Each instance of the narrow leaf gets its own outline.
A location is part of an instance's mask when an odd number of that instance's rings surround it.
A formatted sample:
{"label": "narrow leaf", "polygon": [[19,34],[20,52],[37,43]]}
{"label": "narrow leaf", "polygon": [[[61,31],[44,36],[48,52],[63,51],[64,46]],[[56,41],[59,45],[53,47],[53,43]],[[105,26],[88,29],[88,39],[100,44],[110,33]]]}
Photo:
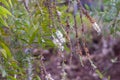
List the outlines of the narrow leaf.
{"label": "narrow leaf", "polygon": [[7,9],[1,6],[0,7],[0,15],[6,18],[7,18],[7,15],[12,15]]}
{"label": "narrow leaf", "polygon": [[12,7],[12,4],[11,0],[8,0],[9,3]]}
{"label": "narrow leaf", "polygon": [[1,16],[0,17],[0,26],[1,24],[7,26],[8,26],[6,22],[5,22]]}
{"label": "narrow leaf", "polygon": [[1,54],[2,52],[3,57],[7,58],[7,54],[5,50],[4,49],[0,49]]}
{"label": "narrow leaf", "polygon": [[12,56],[10,51],[7,45],[2,41],[0,41],[0,46],[6,51],[7,57],[7,58],[11,58]]}
{"label": "narrow leaf", "polygon": [[29,40],[29,43],[32,43],[34,40],[38,31],[38,29],[36,29],[33,33]]}

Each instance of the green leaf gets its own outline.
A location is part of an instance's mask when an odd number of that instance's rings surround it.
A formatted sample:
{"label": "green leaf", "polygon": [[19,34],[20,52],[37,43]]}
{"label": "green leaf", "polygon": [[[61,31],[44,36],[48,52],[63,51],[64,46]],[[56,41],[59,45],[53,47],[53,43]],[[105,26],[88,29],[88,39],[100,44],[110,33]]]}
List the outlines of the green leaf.
{"label": "green leaf", "polygon": [[4,49],[0,49],[0,51],[5,58],[7,58],[7,54],[5,50]]}
{"label": "green leaf", "polygon": [[98,69],[96,69],[96,73],[97,73],[100,79],[103,79],[104,76],[103,75]]}
{"label": "green leaf", "polygon": [[38,29],[35,29],[37,30],[33,30],[35,31],[33,32],[31,37],[30,37],[29,41],[30,45],[34,40],[38,31]]}
{"label": "green leaf", "polygon": [[7,18],[7,14],[8,15],[12,16],[12,14],[5,8],[1,6],[0,7],[0,16],[2,16],[6,18]]}
{"label": "green leaf", "polygon": [[[6,22],[5,22],[1,16],[0,17],[0,24],[4,25],[7,26],[8,26]],[[0,26],[1,26],[2,25],[0,25]]]}
{"label": "green leaf", "polygon": [[11,0],[8,0],[9,3],[12,7],[12,4]]}
{"label": "green leaf", "polygon": [[17,80],[17,79],[11,76],[7,76],[8,80]]}
{"label": "green leaf", "polygon": [[5,49],[1,51],[4,52],[5,52],[4,55],[5,55],[6,52],[7,58],[12,58],[11,52],[10,51],[7,45],[2,41],[0,41],[0,47],[1,45],[2,49]]}

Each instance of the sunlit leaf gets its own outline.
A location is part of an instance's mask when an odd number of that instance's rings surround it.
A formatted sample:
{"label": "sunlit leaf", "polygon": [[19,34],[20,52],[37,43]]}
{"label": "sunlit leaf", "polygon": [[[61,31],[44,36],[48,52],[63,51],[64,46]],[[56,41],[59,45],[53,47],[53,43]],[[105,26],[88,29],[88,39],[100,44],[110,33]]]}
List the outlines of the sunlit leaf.
{"label": "sunlit leaf", "polygon": [[7,15],[12,15],[7,9],[1,6],[0,7],[0,15],[6,18],[7,18]]}
{"label": "sunlit leaf", "polygon": [[12,56],[10,51],[7,45],[2,41],[0,41],[0,45],[5,51],[3,52],[6,52],[7,56],[7,58],[11,58]]}
{"label": "sunlit leaf", "polygon": [[9,3],[12,7],[12,4],[11,0],[8,0]]}
{"label": "sunlit leaf", "polygon": [[7,58],[7,54],[5,50],[4,49],[0,49],[0,51],[5,58]]}

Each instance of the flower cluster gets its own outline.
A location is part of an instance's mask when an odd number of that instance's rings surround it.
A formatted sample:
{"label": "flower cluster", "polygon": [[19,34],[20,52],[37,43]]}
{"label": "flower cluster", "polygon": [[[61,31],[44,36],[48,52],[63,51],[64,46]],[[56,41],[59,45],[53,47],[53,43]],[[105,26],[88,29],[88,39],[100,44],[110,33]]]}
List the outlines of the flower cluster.
{"label": "flower cluster", "polygon": [[[64,49],[63,43],[65,43],[66,41],[65,38],[63,37],[63,34],[58,30],[55,33],[56,34],[56,37],[54,35],[51,36],[53,37],[53,42],[60,50],[63,51]],[[56,37],[58,37],[56,38]]]}
{"label": "flower cluster", "polygon": [[60,16],[63,14],[61,12],[57,10],[57,14]]}
{"label": "flower cluster", "polygon": [[48,74],[45,76],[46,80],[54,80],[51,76],[51,74]]}
{"label": "flower cluster", "polygon": [[98,33],[99,35],[101,33],[101,29],[100,28],[96,22],[95,21],[92,25],[93,27]]}

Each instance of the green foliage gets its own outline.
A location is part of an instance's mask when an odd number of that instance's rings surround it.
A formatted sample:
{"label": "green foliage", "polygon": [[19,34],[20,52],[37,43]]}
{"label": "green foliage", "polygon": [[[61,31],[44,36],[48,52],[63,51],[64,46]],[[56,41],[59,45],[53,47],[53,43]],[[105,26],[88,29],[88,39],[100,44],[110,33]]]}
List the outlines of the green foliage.
{"label": "green foliage", "polygon": [[[120,35],[116,33],[120,32],[119,24],[120,20],[120,16],[119,15],[120,9],[119,4],[120,6],[120,1],[118,0],[111,0],[109,1],[105,0],[104,2],[105,8],[105,12],[102,13],[103,17],[104,24],[103,22],[104,25],[102,26],[106,26],[106,27],[109,31],[109,33],[113,35],[115,37],[116,36],[120,36]],[[106,32],[105,31],[105,33],[106,33]]]}
{"label": "green foliage", "polygon": [[0,49],[1,52],[6,59],[8,59],[12,57],[11,54],[10,50],[9,49],[6,44],[2,41],[0,41],[0,47],[1,45],[2,49]]}
{"label": "green foliage", "polygon": [[[7,24],[4,20],[5,17],[7,19],[8,18],[7,15],[12,15],[5,7],[1,6],[0,7],[0,25],[4,25],[7,26]],[[6,6],[8,9],[10,7],[8,2],[5,0],[1,0],[0,2]],[[9,1],[10,1],[11,0],[9,0]],[[10,2],[10,4],[11,4],[11,3]]]}
{"label": "green foliage", "polygon": [[2,73],[2,77],[5,77],[9,79],[10,80],[16,80],[18,79],[14,78],[14,75],[19,74],[21,74],[17,72],[17,70],[21,70],[20,69],[17,64],[17,62],[14,58],[11,52],[9,45],[8,46],[7,42],[4,41],[5,35],[4,36],[5,32],[4,31],[5,27],[4,26],[8,27],[8,25],[6,21],[7,18],[8,20],[8,16],[12,16],[12,14],[7,10],[11,7],[9,6],[12,5],[11,0],[8,1],[8,2],[5,0],[0,0],[0,1],[3,5],[2,7],[0,4],[0,37],[1,35],[0,39],[1,37],[0,42],[0,52],[1,54],[0,59],[2,59],[0,62],[0,72]]}

